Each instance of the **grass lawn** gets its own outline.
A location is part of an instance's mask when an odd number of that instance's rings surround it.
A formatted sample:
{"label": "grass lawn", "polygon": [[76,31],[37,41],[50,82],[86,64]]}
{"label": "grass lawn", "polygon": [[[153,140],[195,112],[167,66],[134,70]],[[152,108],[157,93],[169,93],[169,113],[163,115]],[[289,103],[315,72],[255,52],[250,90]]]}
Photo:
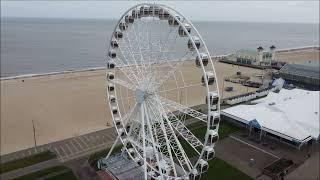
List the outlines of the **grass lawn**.
{"label": "grass lawn", "polygon": [[66,172],[62,174],[49,178],[47,179],[54,180],[77,180],[77,179],[74,175],[72,171],[72,170],[67,167],[63,166],[56,166],[54,167],[48,168],[43,170],[32,173],[16,178],[15,180],[30,180],[35,179],[49,175],[49,174],[61,171],[65,171],[66,169]]}
{"label": "grass lawn", "polygon": [[224,161],[216,157],[213,160],[209,161],[209,168],[207,172],[203,174],[202,175],[201,180],[209,180],[213,179],[224,180],[252,180],[254,179],[250,177]]}
{"label": "grass lawn", "polygon": [[46,161],[51,159],[56,158],[56,156],[53,152],[47,151],[39,153],[38,153],[24,158],[11,161],[1,164],[0,174],[3,173],[17,169],[25,167],[36,164],[40,162]]}
{"label": "grass lawn", "polygon": [[[239,130],[240,130],[240,128],[226,121],[220,121],[219,128],[219,138],[221,139],[226,137],[230,134]],[[191,130],[194,135],[199,138],[204,138],[206,131],[206,124],[202,122],[195,122],[197,123],[193,123],[187,126],[189,130]]]}
{"label": "grass lawn", "polygon": [[[200,141],[204,141],[206,130],[207,127],[205,123],[201,122],[197,122],[187,125],[187,127]],[[223,121],[221,121],[219,125],[219,139],[222,139],[228,136],[229,134],[237,131],[241,129],[227,122]],[[190,146],[188,142],[183,139],[184,138],[179,137],[180,142],[188,156],[189,157],[193,157],[197,155],[196,151]]]}
{"label": "grass lawn", "polygon": [[[201,180],[221,179],[222,180],[251,180],[252,178],[247,175],[219,158],[215,157],[213,160],[209,161],[209,169],[207,173],[202,174],[202,176]],[[223,121],[221,121],[219,127],[219,138],[222,139],[226,137],[231,133],[232,133],[237,131],[241,129],[227,122]],[[193,134],[201,140],[204,138],[206,131],[206,123],[197,122],[187,126],[192,132]],[[186,153],[187,153],[188,157],[193,157],[197,155],[197,154],[191,146],[182,138],[180,138],[180,142],[184,148]]]}
{"label": "grass lawn", "polygon": [[238,127],[234,125],[229,122],[225,121],[221,121],[219,125],[219,138],[221,139],[226,137],[230,134],[240,130],[240,127]]}

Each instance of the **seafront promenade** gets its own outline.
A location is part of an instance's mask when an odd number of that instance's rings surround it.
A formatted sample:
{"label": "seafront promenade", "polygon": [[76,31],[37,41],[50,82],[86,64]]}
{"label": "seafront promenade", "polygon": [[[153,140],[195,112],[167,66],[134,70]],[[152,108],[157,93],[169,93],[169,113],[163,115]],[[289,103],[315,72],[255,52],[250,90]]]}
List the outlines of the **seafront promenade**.
{"label": "seafront promenade", "polygon": [[100,150],[105,149],[111,146],[116,138],[116,133],[113,127],[105,129],[83,135],[51,143],[29,148],[11,153],[1,156],[1,163],[3,163],[14,160],[23,158],[37,153],[42,152],[49,150],[53,152],[57,155],[57,159],[61,162],[64,162],[84,156]]}

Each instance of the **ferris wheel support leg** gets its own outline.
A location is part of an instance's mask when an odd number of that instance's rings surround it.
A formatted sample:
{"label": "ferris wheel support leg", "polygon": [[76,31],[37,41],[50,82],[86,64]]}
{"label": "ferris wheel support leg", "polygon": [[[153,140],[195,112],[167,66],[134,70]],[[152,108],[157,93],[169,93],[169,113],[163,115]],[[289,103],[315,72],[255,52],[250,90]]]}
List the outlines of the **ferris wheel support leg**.
{"label": "ferris wheel support leg", "polygon": [[113,150],[118,142],[120,138],[120,134],[119,134],[116,139],[109,151],[105,159],[108,159],[110,156]]}

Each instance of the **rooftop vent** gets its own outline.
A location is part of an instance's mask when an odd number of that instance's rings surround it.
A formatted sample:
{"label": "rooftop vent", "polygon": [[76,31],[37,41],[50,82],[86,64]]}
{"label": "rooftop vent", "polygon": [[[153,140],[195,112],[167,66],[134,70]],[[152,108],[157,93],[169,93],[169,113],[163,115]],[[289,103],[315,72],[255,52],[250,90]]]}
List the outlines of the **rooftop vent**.
{"label": "rooftop vent", "polygon": [[272,102],[267,105],[271,105],[270,106],[277,104],[274,102]]}

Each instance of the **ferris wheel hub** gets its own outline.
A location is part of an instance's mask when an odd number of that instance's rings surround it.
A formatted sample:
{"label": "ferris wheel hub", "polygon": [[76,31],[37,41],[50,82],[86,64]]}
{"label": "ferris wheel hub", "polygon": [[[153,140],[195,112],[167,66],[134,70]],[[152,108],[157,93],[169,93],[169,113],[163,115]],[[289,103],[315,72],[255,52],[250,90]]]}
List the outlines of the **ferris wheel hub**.
{"label": "ferris wheel hub", "polygon": [[149,96],[153,95],[153,93],[140,89],[137,89],[135,92],[135,98],[137,103],[141,103],[146,100]]}

